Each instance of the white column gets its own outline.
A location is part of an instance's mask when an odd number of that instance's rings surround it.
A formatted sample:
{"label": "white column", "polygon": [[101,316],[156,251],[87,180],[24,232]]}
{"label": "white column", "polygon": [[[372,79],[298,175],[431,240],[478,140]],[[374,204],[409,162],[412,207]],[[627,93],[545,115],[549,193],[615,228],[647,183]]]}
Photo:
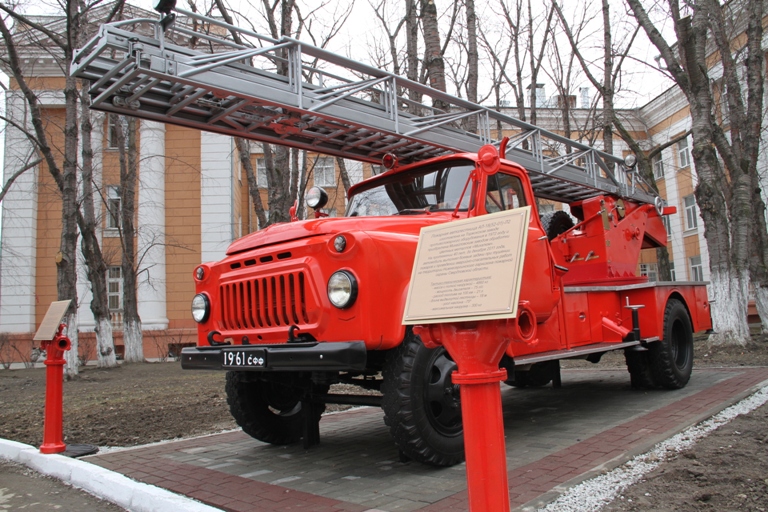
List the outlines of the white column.
{"label": "white column", "polygon": [[233,188],[234,142],[231,137],[202,131],[201,138],[201,258],[203,262],[222,259],[228,246],[234,238]]}
{"label": "white column", "polygon": [[143,329],[148,330],[166,329],[168,325],[166,302],[165,208],[165,125],[157,122],[141,120],[140,125],[140,166],[139,170],[137,240],[138,254],[141,259],[138,280],[138,309]]}
{"label": "white column", "polygon": [[[27,171],[16,179],[2,202],[2,241],[0,247],[0,332],[34,332],[36,328],[35,321],[37,214],[38,195],[37,191],[39,166]],[[15,172],[37,158],[26,135],[7,123],[5,130],[5,146],[4,175],[6,180]],[[6,104],[8,116],[23,125],[25,103],[20,94],[8,91]]]}

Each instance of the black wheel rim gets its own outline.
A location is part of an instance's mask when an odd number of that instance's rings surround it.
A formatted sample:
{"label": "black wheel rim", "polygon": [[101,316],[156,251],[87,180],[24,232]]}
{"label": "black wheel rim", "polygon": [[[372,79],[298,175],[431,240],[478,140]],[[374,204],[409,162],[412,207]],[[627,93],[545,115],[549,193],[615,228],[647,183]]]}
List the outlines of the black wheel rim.
{"label": "black wheel rim", "polygon": [[458,385],[453,385],[451,375],[458,367],[443,348],[434,350],[425,377],[424,397],[426,413],[432,427],[441,434],[445,436],[456,436],[462,433],[460,398]]}

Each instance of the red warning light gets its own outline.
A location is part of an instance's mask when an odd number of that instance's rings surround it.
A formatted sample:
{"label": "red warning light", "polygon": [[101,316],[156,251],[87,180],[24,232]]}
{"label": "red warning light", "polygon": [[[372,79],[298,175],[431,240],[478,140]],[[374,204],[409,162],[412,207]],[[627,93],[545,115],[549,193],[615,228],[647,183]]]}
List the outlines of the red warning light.
{"label": "red warning light", "polygon": [[382,159],[382,165],[388,170],[393,168],[397,165],[398,161],[396,156],[395,155],[391,153],[386,153]]}

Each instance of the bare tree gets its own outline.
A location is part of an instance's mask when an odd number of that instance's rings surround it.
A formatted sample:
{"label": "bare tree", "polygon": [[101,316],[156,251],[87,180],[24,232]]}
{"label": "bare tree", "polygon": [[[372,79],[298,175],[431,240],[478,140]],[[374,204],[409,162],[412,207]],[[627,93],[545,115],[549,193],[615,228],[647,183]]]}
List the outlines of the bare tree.
{"label": "bare tree", "polygon": [[[77,188],[78,166],[78,146],[80,142],[80,127],[88,128],[88,123],[78,126],[78,108],[80,99],[77,80],[69,74],[69,65],[72,61],[75,50],[89,34],[88,15],[93,6],[77,0],[68,0],[62,5],[64,30],[58,31],[45,24],[38,23],[32,18],[23,15],[12,5],[0,4],[0,9],[9,15],[17,26],[24,26],[25,30],[19,32],[18,39],[30,49],[32,44],[43,49],[58,62],[65,79],[64,93],[65,113],[63,161],[60,165],[48,139],[44,124],[45,115],[35,92],[29,84],[17,48],[18,42],[8,27],[5,19],[0,20],[0,29],[5,45],[7,59],[4,63],[5,67],[17,82],[26,102],[34,135],[32,142],[39,150],[58,188],[62,202],[62,226],[60,249],[56,259],[57,269],[57,295],[60,300],[71,299],[72,303],[65,319],[69,329],[68,335],[72,341],[72,349],[64,354],[67,361],[66,372],[68,379],[78,374],[76,263],[78,228],[82,237],[84,252],[93,257],[86,260],[89,277],[96,277],[100,266],[98,242],[93,226],[79,208]],[[105,12],[106,20],[112,19],[124,1],[118,0]],[[96,278],[91,284],[95,299],[101,284]],[[109,341],[104,343],[104,352],[110,352],[111,335]],[[88,137],[88,145],[83,146],[88,152],[90,141]]]}
{"label": "bare tree", "polygon": [[138,175],[137,123],[136,118],[130,117],[124,119],[126,128],[124,132],[122,119],[118,119],[115,125],[119,155],[120,177],[120,212],[115,212],[121,219],[117,224],[120,232],[121,250],[121,273],[123,281],[123,327],[124,361],[129,363],[144,362],[142,323],[138,312],[137,279],[140,270],[136,250],[135,238],[136,190]]}
{"label": "bare tree", "polygon": [[88,279],[91,284],[92,299],[89,307],[94,315],[97,344],[96,356],[99,367],[113,367],[117,365],[107,293],[107,266],[96,233],[98,221],[95,210],[93,184],[94,180],[91,113],[89,109],[90,102],[85,89],[81,88],[81,96],[80,131],[82,138],[82,211],[77,212],[82,232],[81,241],[81,249],[85,260]]}
{"label": "bare tree", "polygon": [[[693,149],[692,154],[698,178],[695,195],[705,227],[705,233],[710,257],[713,333],[711,342],[744,344],[749,338],[746,312],[751,265],[757,263],[752,257],[751,238],[756,237],[759,244],[768,236],[753,229],[755,211],[764,207],[759,192],[755,190],[758,147],[762,128],[764,79],[762,41],[763,0],[750,0],[722,5],[714,0],[706,0],[686,5],[682,12],[677,0],[669,0],[667,9],[673,23],[675,39],[668,43],[639,0],[626,0],[634,16],[660,54],[669,73],[688,100],[692,124]],[[716,120],[716,103],[712,88],[710,56],[715,56],[721,65],[730,115],[730,133],[725,133]],[[739,32],[746,36],[737,41]],[[707,44],[714,40],[715,49]],[[729,10],[727,18],[722,11]]]}

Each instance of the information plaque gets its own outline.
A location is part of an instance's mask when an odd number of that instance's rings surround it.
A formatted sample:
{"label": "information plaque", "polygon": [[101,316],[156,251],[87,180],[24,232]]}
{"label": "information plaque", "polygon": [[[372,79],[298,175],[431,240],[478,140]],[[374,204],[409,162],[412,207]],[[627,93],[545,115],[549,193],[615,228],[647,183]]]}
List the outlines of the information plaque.
{"label": "information plaque", "polygon": [[408,325],[506,318],[516,318],[531,206],[423,228],[420,235],[404,312],[403,324]]}
{"label": "information plaque", "polygon": [[59,326],[69,307],[71,300],[64,300],[52,302],[33,339],[35,341],[49,341],[53,339],[57,332]]}

